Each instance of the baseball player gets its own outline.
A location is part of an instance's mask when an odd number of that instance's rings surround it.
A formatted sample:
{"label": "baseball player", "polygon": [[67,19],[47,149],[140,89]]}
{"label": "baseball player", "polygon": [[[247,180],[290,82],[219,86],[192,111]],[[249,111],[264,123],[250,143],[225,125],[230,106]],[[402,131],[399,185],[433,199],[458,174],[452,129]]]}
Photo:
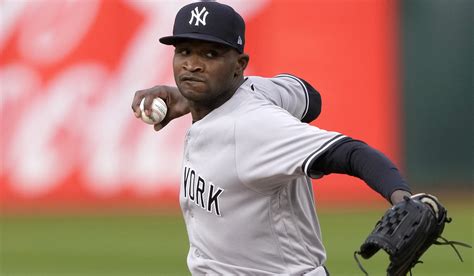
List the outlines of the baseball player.
{"label": "baseball player", "polygon": [[290,75],[281,75],[274,78],[244,77],[244,71],[250,59],[244,52],[245,38],[245,23],[241,16],[229,6],[214,2],[199,2],[183,6],[176,15],[172,36],[162,37],[159,42],[176,47],[172,66],[177,88],[161,86],[136,92],[132,105],[136,116],[140,117],[139,102],[145,97],[148,110],[153,97],[158,96],[166,101],[171,113],[161,125],[154,126],[157,131],[171,120],[190,111],[193,123],[186,134],[180,188],[180,204],[185,220],[189,241],[188,266],[192,274],[259,275],[289,274],[330,275],[325,266],[326,256],[317,215],[315,210],[311,178],[318,178],[331,173],[342,173],[360,178],[393,204],[400,202],[404,196],[411,195],[409,188],[397,169],[384,155],[362,142],[333,131],[326,131],[306,123],[316,118],[320,111],[320,96],[306,81]]}

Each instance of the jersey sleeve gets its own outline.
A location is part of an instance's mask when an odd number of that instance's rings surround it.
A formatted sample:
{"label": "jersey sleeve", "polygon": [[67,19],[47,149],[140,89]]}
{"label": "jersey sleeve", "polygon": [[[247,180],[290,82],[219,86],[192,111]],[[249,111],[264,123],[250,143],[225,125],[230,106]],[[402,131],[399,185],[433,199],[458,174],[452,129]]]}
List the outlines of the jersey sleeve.
{"label": "jersey sleeve", "polygon": [[235,155],[236,171],[242,183],[252,189],[265,193],[270,193],[294,178],[304,176],[319,177],[311,174],[310,165],[323,153],[333,145],[346,137],[340,133],[328,131],[303,123],[283,110],[275,106],[268,105],[261,109],[248,113],[237,120],[235,126]]}
{"label": "jersey sleeve", "polygon": [[318,117],[321,111],[322,103],[320,94],[314,87],[304,80],[295,76],[288,74],[281,74],[271,78],[253,77],[249,78],[252,82],[252,89],[266,98],[272,103],[288,111],[293,116],[304,122],[309,123]]}

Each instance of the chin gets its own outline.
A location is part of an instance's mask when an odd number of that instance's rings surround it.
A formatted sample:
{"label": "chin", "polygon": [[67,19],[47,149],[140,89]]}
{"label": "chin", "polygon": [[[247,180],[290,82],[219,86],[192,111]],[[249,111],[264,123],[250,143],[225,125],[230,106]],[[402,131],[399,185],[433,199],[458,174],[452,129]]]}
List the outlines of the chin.
{"label": "chin", "polygon": [[208,94],[204,92],[198,90],[186,88],[179,88],[180,91],[183,96],[190,101],[197,102],[205,101],[208,100]]}

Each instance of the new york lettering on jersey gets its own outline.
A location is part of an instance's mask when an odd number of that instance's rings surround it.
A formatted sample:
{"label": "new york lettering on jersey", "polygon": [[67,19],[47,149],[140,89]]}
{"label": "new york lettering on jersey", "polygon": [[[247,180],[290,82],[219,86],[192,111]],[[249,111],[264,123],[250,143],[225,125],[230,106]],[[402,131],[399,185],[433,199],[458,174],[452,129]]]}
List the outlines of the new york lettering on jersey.
{"label": "new york lettering on jersey", "polygon": [[198,206],[210,213],[213,213],[218,216],[222,216],[219,207],[219,199],[222,194],[224,190],[201,177],[196,171],[190,168],[185,166],[183,171],[184,175],[183,180],[183,193],[184,197],[193,202]]}

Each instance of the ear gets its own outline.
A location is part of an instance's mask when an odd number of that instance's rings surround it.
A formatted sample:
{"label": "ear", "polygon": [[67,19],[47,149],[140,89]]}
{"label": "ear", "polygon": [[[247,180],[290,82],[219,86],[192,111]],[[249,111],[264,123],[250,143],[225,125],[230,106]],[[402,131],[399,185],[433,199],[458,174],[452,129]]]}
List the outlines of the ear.
{"label": "ear", "polygon": [[239,55],[237,58],[236,70],[235,71],[234,76],[242,76],[244,71],[246,68],[249,62],[249,55],[248,55],[244,53],[243,54],[239,54]]}

